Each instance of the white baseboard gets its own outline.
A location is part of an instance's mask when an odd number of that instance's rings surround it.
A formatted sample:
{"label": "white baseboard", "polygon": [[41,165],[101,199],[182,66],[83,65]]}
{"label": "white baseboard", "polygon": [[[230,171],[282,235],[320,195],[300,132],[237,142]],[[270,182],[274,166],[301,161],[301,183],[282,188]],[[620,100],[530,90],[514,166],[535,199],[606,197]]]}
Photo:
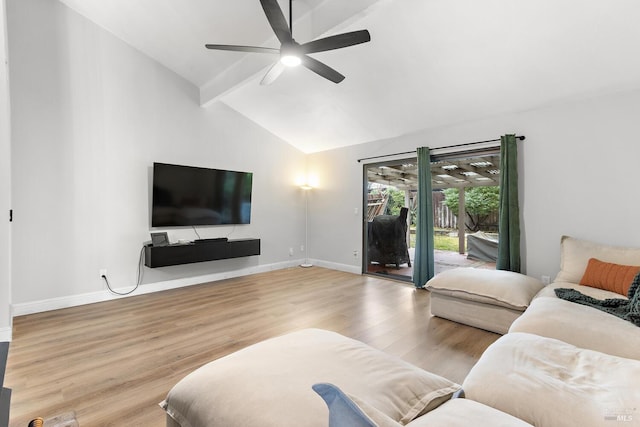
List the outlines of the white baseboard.
{"label": "white baseboard", "polygon": [[321,267],[344,272],[356,274],[362,274],[362,267],[336,263],[326,261],[318,260],[309,260],[314,265]]}
{"label": "white baseboard", "polygon": [[8,327],[3,327],[5,328],[0,328],[0,342],[11,341],[12,339],[12,328]]}
{"label": "white baseboard", "polygon": [[[113,294],[106,290],[102,291],[69,296],[12,305],[12,312],[13,316],[18,316],[89,304],[156,292],[222,280],[237,277],[294,267],[300,264],[302,260],[291,261],[262,265],[231,271],[210,274],[187,278],[144,284],[130,295],[122,296]],[[131,289],[123,288],[116,288],[115,292],[125,292]],[[9,335],[11,330],[9,327]]]}

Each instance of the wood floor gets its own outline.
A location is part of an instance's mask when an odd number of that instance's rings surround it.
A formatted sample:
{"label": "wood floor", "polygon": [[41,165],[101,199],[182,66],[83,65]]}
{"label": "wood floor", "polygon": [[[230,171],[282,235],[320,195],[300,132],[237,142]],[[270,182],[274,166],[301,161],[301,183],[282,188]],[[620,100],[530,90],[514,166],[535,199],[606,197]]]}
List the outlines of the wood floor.
{"label": "wood floor", "polygon": [[35,416],[48,417],[71,410],[76,411],[80,427],[103,426],[164,426],[165,415],[158,405],[172,386],[188,373],[205,363],[264,339],[309,327],[328,329],[359,340],[454,381],[461,382],[484,349],[497,339],[499,335],[429,316],[429,293],[399,282],[312,267],[287,269],[135,297],[14,318],[13,340],[10,347],[5,386],[13,389],[10,426],[23,427]]}

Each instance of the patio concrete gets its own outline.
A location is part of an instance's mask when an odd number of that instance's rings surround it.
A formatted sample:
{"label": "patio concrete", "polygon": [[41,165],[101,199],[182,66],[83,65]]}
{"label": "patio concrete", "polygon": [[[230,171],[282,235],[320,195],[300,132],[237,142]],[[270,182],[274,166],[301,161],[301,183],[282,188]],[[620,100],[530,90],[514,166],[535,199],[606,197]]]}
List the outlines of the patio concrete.
{"label": "patio concrete", "polygon": [[[470,267],[488,269],[495,269],[496,263],[467,258],[467,254],[460,254],[456,252],[439,250],[434,250],[435,275],[443,271],[459,267]],[[391,265],[384,266],[376,264],[372,264],[368,266],[367,273],[386,275],[390,277],[396,276],[401,279],[411,278],[413,274],[413,268],[404,264],[397,268]],[[410,247],[409,252],[412,265],[413,267],[415,249]]]}

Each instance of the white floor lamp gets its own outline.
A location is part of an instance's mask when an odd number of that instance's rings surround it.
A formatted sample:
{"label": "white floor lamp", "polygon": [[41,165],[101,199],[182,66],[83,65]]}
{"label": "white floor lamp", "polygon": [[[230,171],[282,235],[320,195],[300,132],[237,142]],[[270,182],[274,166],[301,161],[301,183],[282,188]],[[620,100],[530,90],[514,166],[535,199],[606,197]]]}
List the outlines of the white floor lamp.
{"label": "white floor lamp", "polygon": [[313,187],[308,184],[304,184],[299,187],[304,190],[305,196],[305,259],[304,263],[300,264],[300,267],[307,268],[313,265],[309,262],[308,253],[308,193]]}

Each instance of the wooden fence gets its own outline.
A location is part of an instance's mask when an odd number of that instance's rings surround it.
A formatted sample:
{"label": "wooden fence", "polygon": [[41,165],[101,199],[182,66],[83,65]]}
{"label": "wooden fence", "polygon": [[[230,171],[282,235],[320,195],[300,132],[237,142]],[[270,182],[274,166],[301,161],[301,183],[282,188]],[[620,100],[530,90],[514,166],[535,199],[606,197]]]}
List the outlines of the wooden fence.
{"label": "wooden fence", "polygon": [[[458,225],[458,220],[457,213],[452,212],[444,203],[444,194],[441,192],[433,192],[433,208],[434,228],[457,229]],[[498,212],[494,212],[487,217],[483,222],[482,231],[497,232],[498,226]]]}
{"label": "wooden fence", "polygon": [[[457,214],[450,210],[444,203],[444,194],[439,191],[432,192],[434,228],[451,229],[457,229],[458,225],[458,219]],[[372,221],[375,216],[384,214],[388,199],[387,195],[370,194],[368,197],[368,205],[367,220]],[[487,219],[483,221],[482,231],[493,232],[497,232],[498,217],[498,213],[494,211]],[[415,200],[411,197],[410,204],[413,211]]]}

